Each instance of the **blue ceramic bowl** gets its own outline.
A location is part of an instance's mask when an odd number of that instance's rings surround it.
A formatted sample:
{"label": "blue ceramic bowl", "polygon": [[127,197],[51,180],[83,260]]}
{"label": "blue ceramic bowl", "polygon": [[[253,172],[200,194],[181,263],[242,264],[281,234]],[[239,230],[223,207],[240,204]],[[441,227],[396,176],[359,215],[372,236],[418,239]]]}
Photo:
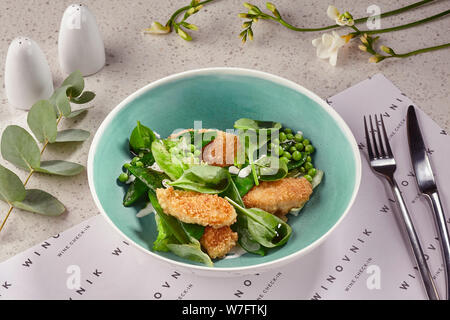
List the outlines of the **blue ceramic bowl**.
{"label": "blue ceramic bowl", "polygon": [[[103,215],[121,234],[144,251],[159,260],[203,274],[214,275],[226,275],[250,273],[279,266],[300,257],[323,241],[342,220],[352,205],[360,184],[361,168],[359,152],[354,137],[341,117],[325,102],[315,94],[295,83],[273,75],[253,70],[230,68],[213,68],[189,71],[167,77],[147,85],[124,100],[106,117],[96,134],[89,153],[88,168],[89,185],[96,204]],[[238,258],[217,260],[213,269],[178,257],[171,253],[155,252],[151,249],[157,234],[153,215],[136,218],[137,208],[124,208],[122,201],[125,190],[116,180],[124,163],[130,161],[128,139],[138,120],[165,138],[177,128],[192,128],[195,121],[201,120],[203,128],[213,128],[222,129],[233,128],[234,121],[242,117],[281,122],[284,126],[303,131],[304,135],[310,139],[316,148],[314,156],[315,166],[325,172],[323,182],[315,191],[311,199],[297,217],[290,216],[289,220],[293,233],[288,243],[263,257],[246,253]]]}

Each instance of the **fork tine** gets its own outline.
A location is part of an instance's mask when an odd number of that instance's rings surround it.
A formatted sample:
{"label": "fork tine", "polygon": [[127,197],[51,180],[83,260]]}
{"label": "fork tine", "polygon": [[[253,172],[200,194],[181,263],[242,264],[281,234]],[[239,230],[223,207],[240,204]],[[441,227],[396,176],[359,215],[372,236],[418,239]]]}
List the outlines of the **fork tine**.
{"label": "fork tine", "polygon": [[378,121],[377,115],[375,113],[375,119],[377,131],[378,140],[379,142],[379,146],[381,157],[385,157],[387,156],[385,151],[384,148],[383,144],[383,140],[381,136],[381,130],[380,125]]}
{"label": "fork tine", "polygon": [[364,118],[364,125],[366,141],[367,148],[369,157],[371,160],[375,158],[374,157],[373,152],[369,135],[368,130],[366,119],[365,115]]}
{"label": "fork tine", "polygon": [[374,151],[375,151],[376,158],[379,158],[380,156],[374,131],[373,126],[371,115],[369,115],[370,126],[372,139],[374,147]]}
{"label": "fork tine", "polygon": [[388,156],[392,158],[393,156],[393,154],[390,145],[388,137],[386,131],[383,118],[381,114],[380,113],[381,124],[382,126],[384,139],[387,152]]}

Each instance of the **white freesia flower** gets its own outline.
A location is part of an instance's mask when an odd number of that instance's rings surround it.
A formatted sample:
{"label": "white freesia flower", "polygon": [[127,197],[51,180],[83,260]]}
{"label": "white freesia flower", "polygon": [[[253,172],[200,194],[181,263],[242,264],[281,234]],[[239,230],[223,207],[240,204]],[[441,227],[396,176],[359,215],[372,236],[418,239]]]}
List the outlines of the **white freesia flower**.
{"label": "white freesia flower", "polygon": [[158,34],[165,34],[170,32],[170,27],[168,26],[164,26],[158,22],[152,22],[151,27],[144,30],[145,33]]}
{"label": "white freesia flower", "polygon": [[338,25],[342,26],[346,25],[347,26],[353,26],[354,24],[353,17],[347,12],[343,14],[341,14],[337,8],[331,5],[329,5],[327,10],[327,14],[329,18],[335,21]]}
{"label": "white freesia flower", "polygon": [[335,67],[337,60],[338,52],[341,47],[345,45],[346,41],[336,32],[332,30],[332,34],[326,33],[322,35],[322,37],[312,40],[313,46],[317,48],[317,56],[322,59],[329,59],[329,63]]}

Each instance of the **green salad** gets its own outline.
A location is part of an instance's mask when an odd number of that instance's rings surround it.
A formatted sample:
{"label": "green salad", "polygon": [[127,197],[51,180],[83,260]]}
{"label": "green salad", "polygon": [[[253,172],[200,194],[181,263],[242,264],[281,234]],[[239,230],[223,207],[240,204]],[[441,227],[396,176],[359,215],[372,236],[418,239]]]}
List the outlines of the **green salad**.
{"label": "green salad", "polygon": [[281,123],[243,118],[235,122],[233,130],[199,129],[183,130],[166,138],[160,138],[158,134],[138,121],[129,138],[130,161],[124,164],[118,180],[127,189],[122,202],[124,206],[147,206],[138,216],[153,212],[158,233],[152,249],[156,251],[169,251],[183,258],[213,266],[213,259],[224,258],[229,252],[237,249],[262,256],[284,245],[294,231],[288,223],[287,213],[297,215],[313,193],[313,189],[321,182],[324,173],[314,167],[313,157],[315,149],[312,143],[303,136],[302,132],[283,127]]}

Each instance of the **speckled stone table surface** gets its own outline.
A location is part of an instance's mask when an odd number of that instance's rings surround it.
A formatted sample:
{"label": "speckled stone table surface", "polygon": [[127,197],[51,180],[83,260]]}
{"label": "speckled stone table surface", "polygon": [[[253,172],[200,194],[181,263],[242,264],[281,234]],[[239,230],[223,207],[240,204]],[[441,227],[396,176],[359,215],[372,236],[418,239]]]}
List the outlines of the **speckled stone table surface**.
{"label": "speckled stone table surface", "polygon": [[[377,73],[382,73],[393,82],[444,129],[450,130],[450,50],[442,50],[400,60],[391,59],[378,64],[368,64],[368,55],[358,50],[356,41],[340,50],[337,67],[332,67],[325,61],[317,58],[310,41],[321,33],[297,33],[265,21],[258,22],[254,30],[256,39],[243,46],[238,37],[242,20],[236,15],[244,11],[243,0],[220,0],[208,5],[189,20],[201,27],[199,31],[192,32],[194,40],[187,43],[175,35],[159,36],[143,35],[142,30],[154,20],[165,22],[173,11],[189,2],[185,0],[156,1],[87,0],[83,2],[96,16],[106,47],[106,67],[98,73],[86,79],[86,87],[98,94],[92,104],[94,108],[81,118],[65,121],[63,126],[91,130],[92,138],[81,144],[58,147],[50,146],[43,158],[60,158],[85,164],[93,135],[106,115],[123,99],[148,83],[168,75],[196,68],[223,66],[252,68],[276,74],[305,86],[325,99]],[[41,188],[57,196],[67,206],[67,212],[60,217],[52,218],[14,210],[0,236],[0,262],[98,213],[90,194],[86,172],[72,178],[38,175],[30,180],[29,187]],[[47,56],[56,86],[61,83],[63,76],[59,68],[57,43],[60,20],[70,1],[22,0],[1,0],[0,5],[0,58],[1,64],[0,81],[4,83],[4,63],[9,44],[16,36],[28,36],[36,41]],[[402,52],[449,42],[450,20],[450,16],[415,28],[382,35],[382,43]],[[295,25],[318,26],[331,24],[326,12],[329,1],[302,1],[274,0],[284,17]],[[383,27],[402,24],[443,11],[450,7],[450,1],[438,1],[395,17],[386,18],[381,21]],[[375,3],[385,12],[415,1],[332,1],[336,7],[350,10],[355,17],[366,16],[367,7]],[[11,124],[26,126],[26,113],[14,109],[8,105],[3,85],[0,90],[0,130]],[[6,204],[0,202],[0,219],[4,218],[8,208]],[[265,1],[256,0],[251,2],[263,8]],[[367,99],[375,99],[383,92],[375,92]],[[1,164],[12,169],[10,164],[0,159]]]}

